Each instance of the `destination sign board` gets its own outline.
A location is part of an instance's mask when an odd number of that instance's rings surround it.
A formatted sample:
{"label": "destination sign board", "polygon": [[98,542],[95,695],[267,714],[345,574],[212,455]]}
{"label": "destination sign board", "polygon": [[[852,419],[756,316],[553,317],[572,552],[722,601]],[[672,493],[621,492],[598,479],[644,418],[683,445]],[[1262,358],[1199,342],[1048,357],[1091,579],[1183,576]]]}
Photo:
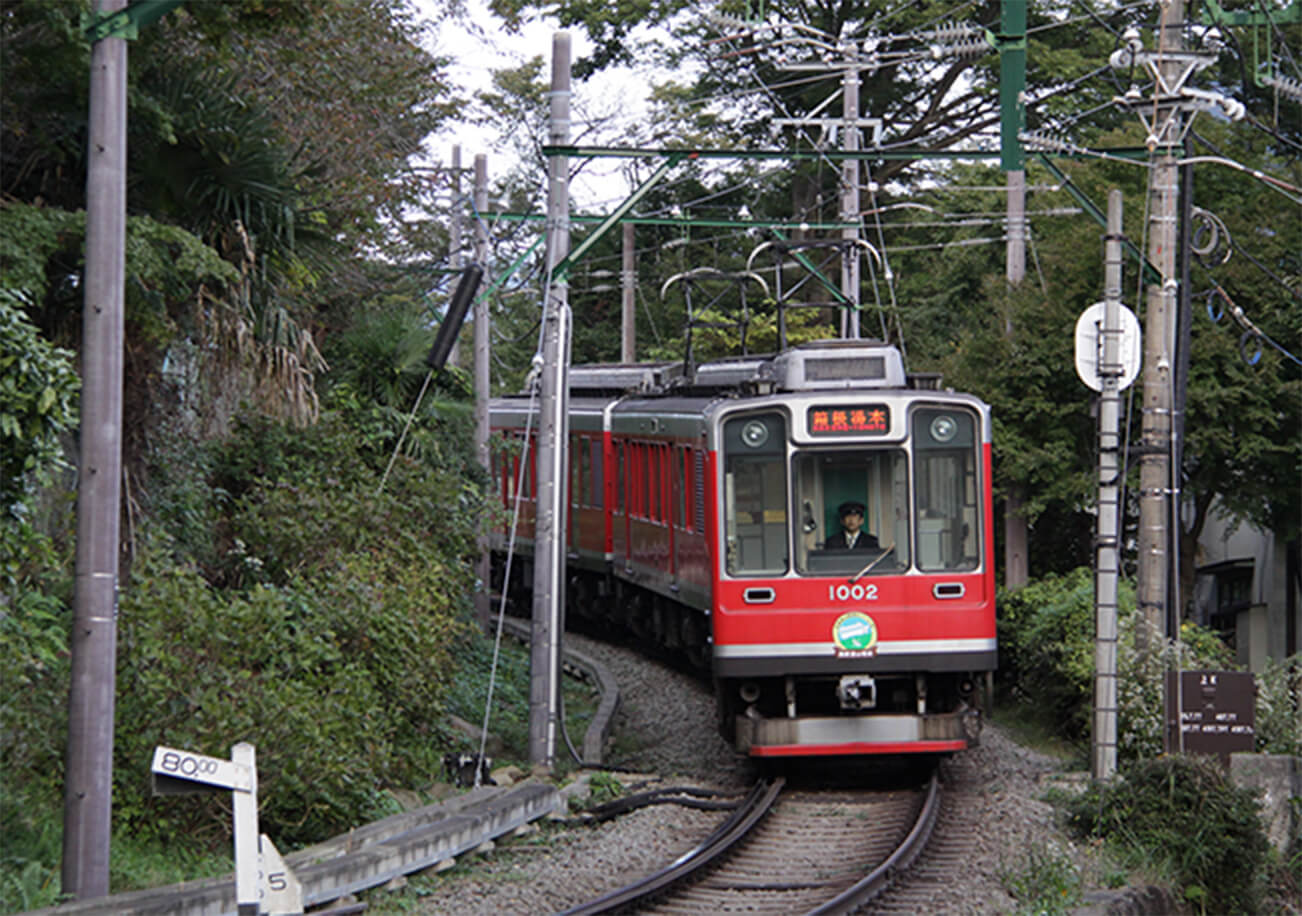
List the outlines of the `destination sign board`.
{"label": "destination sign board", "polygon": [[873,404],[818,406],[809,407],[807,419],[809,435],[814,436],[887,435],[890,430],[890,410],[886,404]]}

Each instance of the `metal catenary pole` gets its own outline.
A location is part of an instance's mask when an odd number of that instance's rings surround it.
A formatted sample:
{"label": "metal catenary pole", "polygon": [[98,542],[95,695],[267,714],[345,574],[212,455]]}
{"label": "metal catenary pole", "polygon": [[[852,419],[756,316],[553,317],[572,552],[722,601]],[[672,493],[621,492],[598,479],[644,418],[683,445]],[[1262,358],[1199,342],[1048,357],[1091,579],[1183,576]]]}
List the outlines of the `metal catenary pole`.
{"label": "metal catenary pole", "polygon": [[[842,163],[842,189],[840,218],[845,223],[854,223],[841,231],[845,242],[841,254],[841,291],[848,303],[842,323],[843,337],[856,338],[860,337],[860,249],[857,243],[860,237],[859,160],[850,155]],[[857,125],[860,114],[860,72],[857,65],[845,66],[843,77],[843,108],[842,149],[848,153],[858,152],[860,145],[860,133]]]}
{"label": "metal catenary pole", "polygon": [[[71,641],[71,675],[65,785],[62,890],[81,900],[108,894],[113,746],[120,499],[126,209],[127,43],[122,36],[109,36],[94,42],[91,58],[83,331],[83,364],[74,613]],[[100,0],[96,10],[102,15],[125,8],[126,0]]]}
{"label": "metal catenary pole", "polygon": [[[542,372],[537,460],[538,475],[532,632],[529,746],[531,762],[549,767],[554,763],[559,708],[558,687],[561,611],[565,601],[564,550],[566,491],[565,459],[568,434],[567,413],[569,339],[571,319],[566,278],[557,269],[569,251],[568,189],[568,156],[558,155],[549,160],[547,243],[547,283],[544,295]],[[549,140],[553,147],[568,144],[570,122],[571,46],[569,33],[556,32],[553,42]]]}
{"label": "metal catenary pole", "polygon": [[1122,374],[1121,356],[1122,218],[1122,192],[1113,189],[1108,195],[1107,232],[1105,239],[1105,267],[1104,320],[1100,337],[1102,353],[1098,372],[1102,388],[1099,404],[1099,490],[1096,526],[1096,631],[1092,773],[1095,779],[1104,780],[1115,775],[1117,762],[1117,603],[1119,573],[1120,407],[1119,385]]}
{"label": "metal catenary pole", "polygon": [[[490,360],[490,323],[489,294],[484,290],[474,302],[473,359],[475,398],[475,442],[477,459],[487,474],[491,474],[489,443],[491,432],[488,404],[491,393]],[[489,250],[488,232],[484,217],[488,205],[487,160],[485,155],[477,154],[474,158],[475,261],[487,270]],[[484,627],[490,626],[492,608],[489,592],[491,561],[487,531],[480,534],[477,575],[480,585],[475,600],[477,618]]]}
{"label": "metal catenary pole", "polygon": [[[451,219],[449,225],[449,264],[454,272],[459,272],[464,265],[463,242],[463,221],[464,205],[461,192],[462,152],[460,144],[454,144],[451,149],[450,172],[450,195],[452,203]],[[461,363],[460,347],[454,345],[449,354],[447,367],[458,367]]]}
{"label": "metal catenary pole", "polygon": [[[1177,305],[1178,280],[1176,266],[1179,195],[1179,170],[1177,164],[1182,117],[1179,106],[1159,99],[1155,102],[1154,135],[1148,139],[1156,155],[1150,178],[1149,260],[1159,272],[1159,280],[1149,285],[1146,292],[1145,345],[1143,374],[1138,549],[1138,604],[1144,625],[1137,632],[1137,644],[1146,647],[1149,634],[1164,632],[1168,599],[1168,542],[1174,350],[1174,321]],[[1183,30],[1185,6],[1183,0],[1171,0],[1163,7],[1158,34],[1158,54],[1165,55],[1159,67],[1166,83],[1175,84],[1185,66],[1178,53],[1184,50]]]}

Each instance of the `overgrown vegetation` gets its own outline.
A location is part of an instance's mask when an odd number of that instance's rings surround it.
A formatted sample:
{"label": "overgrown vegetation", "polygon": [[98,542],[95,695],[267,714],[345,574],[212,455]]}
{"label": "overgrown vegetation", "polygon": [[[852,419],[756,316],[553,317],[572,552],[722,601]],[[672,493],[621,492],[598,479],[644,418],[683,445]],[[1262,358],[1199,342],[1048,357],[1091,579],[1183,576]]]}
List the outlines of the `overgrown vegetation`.
{"label": "overgrown vegetation", "polygon": [[[1164,678],[1171,668],[1227,670],[1235,667],[1228,649],[1215,634],[1189,623],[1182,625],[1178,643],[1149,632],[1147,651],[1136,647],[1137,628],[1143,624],[1136,613],[1133,587],[1123,581],[1119,597],[1118,694],[1118,750],[1124,776],[1111,785],[1093,785],[1084,798],[1059,798],[1079,834],[1104,841],[1122,867],[1173,887],[1201,912],[1254,912],[1268,884],[1277,889],[1299,886],[1299,844],[1296,839],[1281,863],[1268,853],[1253,794],[1230,786],[1221,763],[1203,758],[1163,757]],[[1048,576],[999,597],[1000,680],[1007,701],[1047,739],[1065,739],[1075,750],[1076,764],[1084,766],[1091,733],[1094,663],[1094,587],[1092,570],[1081,568],[1061,576]],[[1296,670],[1302,658],[1273,662],[1256,674],[1255,730],[1257,751],[1300,755]],[[1067,874],[1038,853],[1005,877],[1006,887],[1033,911],[1051,912]],[[1225,881],[1232,869],[1237,883]]]}
{"label": "overgrown vegetation", "polygon": [[1137,872],[1170,881],[1186,901],[1201,913],[1258,913],[1265,887],[1268,845],[1258,817],[1258,800],[1253,792],[1231,785],[1221,764],[1212,758],[1174,755],[1140,761],[1124,768],[1120,779],[1106,784],[1093,784],[1084,793],[1065,801],[1070,826],[1080,838],[1102,839],[1112,854]]}
{"label": "overgrown vegetation", "polygon": [[1081,903],[1083,882],[1079,868],[1067,852],[1054,848],[1027,847],[1021,866],[1006,869],[1001,879],[1018,904],[1017,914],[1031,916],[1058,916],[1072,912]]}

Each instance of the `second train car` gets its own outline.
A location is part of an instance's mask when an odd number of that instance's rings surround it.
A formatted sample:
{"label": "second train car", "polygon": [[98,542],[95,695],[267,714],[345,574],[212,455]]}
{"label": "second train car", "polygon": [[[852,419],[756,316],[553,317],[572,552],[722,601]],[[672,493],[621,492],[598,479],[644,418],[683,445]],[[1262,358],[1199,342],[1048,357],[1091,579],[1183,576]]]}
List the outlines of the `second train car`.
{"label": "second train car", "polygon": [[[567,613],[627,629],[638,637],[681,652],[713,676],[722,731],[740,750],[757,757],[956,752],[976,742],[996,656],[990,409],[977,398],[907,378],[898,349],[869,340],[803,344],[773,356],[729,359],[684,370],[681,364],[585,366],[570,370],[568,511],[566,521]],[[521,395],[491,401],[491,425],[500,438],[493,473],[504,507],[521,509],[512,588],[520,596],[531,584],[534,490],[533,443],[524,443],[525,429],[537,430],[536,404]],[[509,524],[495,532],[495,548],[502,550]],[[849,547],[844,530],[860,532]]]}

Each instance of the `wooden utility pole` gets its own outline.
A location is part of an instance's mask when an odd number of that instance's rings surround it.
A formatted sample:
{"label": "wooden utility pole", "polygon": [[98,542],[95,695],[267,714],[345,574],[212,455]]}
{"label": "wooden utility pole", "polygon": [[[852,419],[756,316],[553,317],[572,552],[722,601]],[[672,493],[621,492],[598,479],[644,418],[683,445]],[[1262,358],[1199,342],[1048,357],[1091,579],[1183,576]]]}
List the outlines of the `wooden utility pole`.
{"label": "wooden utility pole", "polygon": [[1178,300],[1177,256],[1179,197],[1179,169],[1176,161],[1182,137],[1182,112],[1177,99],[1163,96],[1163,87],[1179,85],[1185,70],[1183,29],[1185,10],[1184,0],[1170,0],[1163,6],[1158,32],[1158,96],[1154,102],[1154,118],[1148,144],[1155,157],[1149,183],[1149,261],[1158,273],[1158,281],[1147,285],[1142,403],[1138,553],[1138,604],[1144,624],[1137,633],[1137,644],[1147,646],[1148,633],[1164,633],[1169,598],[1168,555],[1171,498],[1172,386],[1175,352],[1174,326]]}
{"label": "wooden utility pole", "polygon": [[[530,725],[530,762],[550,767],[554,764],[559,709],[558,680],[560,669],[561,613],[565,599],[565,540],[568,371],[571,319],[566,278],[556,270],[569,252],[568,155],[550,157],[548,189],[546,275],[543,309],[543,342],[538,443],[534,581],[531,656]],[[553,42],[549,145],[561,148],[569,143],[571,67],[571,44],[568,32],[557,32]]]}
{"label": "wooden utility pole", "polygon": [[[83,326],[83,357],[74,613],[70,644],[71,663],[62,868],[62,891],[80,900],[108,895],[113,747],[120,506],[126,208],[127,43],[117,34],[93,42],[91,59]],[[127,0],[99,0],[96,11],[101,15],[124,9]]]}

